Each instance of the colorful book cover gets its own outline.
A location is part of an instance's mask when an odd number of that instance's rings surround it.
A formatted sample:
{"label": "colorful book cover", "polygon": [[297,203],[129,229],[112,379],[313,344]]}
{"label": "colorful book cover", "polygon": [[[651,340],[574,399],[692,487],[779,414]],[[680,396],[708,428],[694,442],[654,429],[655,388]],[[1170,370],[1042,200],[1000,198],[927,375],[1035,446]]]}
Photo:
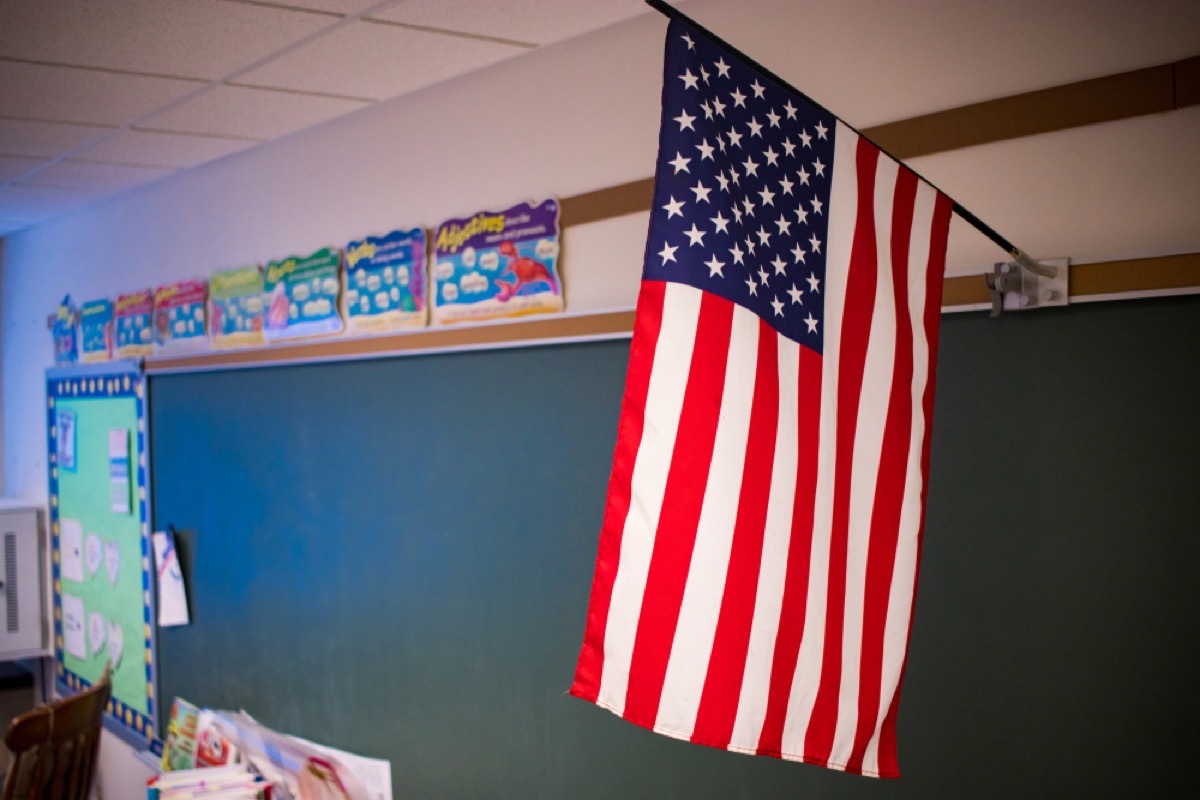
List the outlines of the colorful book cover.
{"label": "colorful book cover", "polygon": [[424,326],[426,322],[425,280],[424,273],[426,237],[423,229],[415,228],[408,231],[397,230],[382,237],[370,237],[347,244],[345,254],[346,291],[343,295],[347,329],[357,332],[378,332]]}
{"label": "colorful book cover", "polygon": [[195,767],[196,736],[199,708],[177,696],[173,703],[163,747],[162,766],[163,771],[187,770]]}
{"label": "colorful book cover", "polygon": [[82,361],[88,363],[109,361],[113,359],[114,347],[114,305],[111,300],[103,299],[83,303],[80,310],[81,328]]}
{"label": "colorful book cover", "polygon": [[154,343],[156,351],[184,349],[193,349],[207,344],[205,318],[206,320],[207,282],[200,280],[188,280],[162,286],[156,290],[154,300]]}
{"label": "colorful book cover", "polygon": [[237,763],[240,759],[239,751],[219,729],[216,722],[216,716],[211,709],[203,709],[198,714],[195,732],[195,764],[196,768],[217,767]]}
{"label": "colorful book cover", "polygon": [[268,341],[337,333],[343,331],[343,323],[339,312],[340,270],[340,251],[333,248],[325,248],[304,258],[292,257],[268,263],[264,283],[264,299],[267,305],[264,333]]}
{"label": "colorful book cover", "polygon": [[149,355],[153,347],[153,331],[151,323],[153,311],[154,295],[150,289],[118,296],[115,306],[115,322],[117,358],[133,358]]}
{"label": "colorful book cover", "polygon": [[211,278],[209,286],[209,325],[214,346],[220,348],[246,347],[261,345],[265,341],[263,332],[265,319],[264,286],[263,272],[259,266],[252,265],[215,273]]}
{"label": "colorful book cover", "polygon": [[559,250],[559,204],[552,198],[538,205],[520,204],[501,212],[481,212],[469,218],[448,220],[438,227],[434,242],[433,269],[434,290],[432,303],[434,322],[447,323],[562,311],[563,307],[562,286],[556,267]]}
{"label": "colorful book cover", "polygon": [[63,299],[55,313],[51,327],[54,345],[55,364],[64,365],[75,363],[78,359],[77,310],[68,294]]}

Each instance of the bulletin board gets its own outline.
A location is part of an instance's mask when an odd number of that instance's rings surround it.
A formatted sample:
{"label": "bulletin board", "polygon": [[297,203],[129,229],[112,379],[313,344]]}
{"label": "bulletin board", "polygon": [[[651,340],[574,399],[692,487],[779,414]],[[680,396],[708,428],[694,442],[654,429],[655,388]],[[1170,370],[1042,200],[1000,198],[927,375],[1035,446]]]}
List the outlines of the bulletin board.
{"label": "bulletin board", "polygon": [[106,721],[115,732],[141,745],[154,739],[156,707],[152,576],[147,495],[146,382],[135,362],[73,368],[52,369],[47,372],[47,424],[54,616],[55,673],[59,691],[68,694],[88,687],[101,677],[108,662],[113,664],[111,697]]}

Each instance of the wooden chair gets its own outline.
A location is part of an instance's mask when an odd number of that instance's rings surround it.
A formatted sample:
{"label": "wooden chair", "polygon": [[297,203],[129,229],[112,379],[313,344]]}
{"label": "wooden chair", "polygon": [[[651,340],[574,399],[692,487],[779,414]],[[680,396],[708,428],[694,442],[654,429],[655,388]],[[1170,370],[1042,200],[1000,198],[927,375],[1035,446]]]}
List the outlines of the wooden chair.
{"label": "wooden chair", "polygon": [[86,800],[91,788],[100,738],[102,718],[111,693],[110,673],[107,668],[101,679],[88,689],[17,716],[7,727],[5,742],[12,755],[4,782],[2,800]]}

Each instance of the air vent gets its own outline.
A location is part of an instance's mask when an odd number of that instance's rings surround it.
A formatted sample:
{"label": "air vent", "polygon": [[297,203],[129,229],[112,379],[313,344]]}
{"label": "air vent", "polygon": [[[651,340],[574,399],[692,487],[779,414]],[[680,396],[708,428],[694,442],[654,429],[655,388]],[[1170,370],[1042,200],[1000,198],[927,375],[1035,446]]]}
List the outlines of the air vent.
{"label": "air vent", "polygon": [[16,541],[16,534],[8,531],[4,536],[4,557],[5,581],[4,586],[7,616],[7,632],[14,633],[19,630],[19,616]]}

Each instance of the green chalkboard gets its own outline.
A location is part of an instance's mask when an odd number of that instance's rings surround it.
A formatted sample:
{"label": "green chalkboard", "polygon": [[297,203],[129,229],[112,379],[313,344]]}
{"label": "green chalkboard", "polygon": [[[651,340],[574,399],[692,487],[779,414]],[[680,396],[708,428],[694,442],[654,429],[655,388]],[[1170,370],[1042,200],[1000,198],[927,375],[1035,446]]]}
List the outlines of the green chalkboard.
{"label": "green chalkboard", "polygon": [[581,638],[629,345],[611,342],[151,378],[151,430],[155,524],[179,527],[194,624],[159,632],[160,694],[219,708],[244,709],[274,728],[391,761],[397,798],[969,798],[1190,796],[1200,740],[1200,687],[1195,677],[1200,591],[1200,423],[1196,422],[1199,298],[1070,307],[993,320],[976,314],[944,317],[924,554],[898,732],[902,779],[882,782],[801,765],[716,751],[651,734],[566,694]]}

